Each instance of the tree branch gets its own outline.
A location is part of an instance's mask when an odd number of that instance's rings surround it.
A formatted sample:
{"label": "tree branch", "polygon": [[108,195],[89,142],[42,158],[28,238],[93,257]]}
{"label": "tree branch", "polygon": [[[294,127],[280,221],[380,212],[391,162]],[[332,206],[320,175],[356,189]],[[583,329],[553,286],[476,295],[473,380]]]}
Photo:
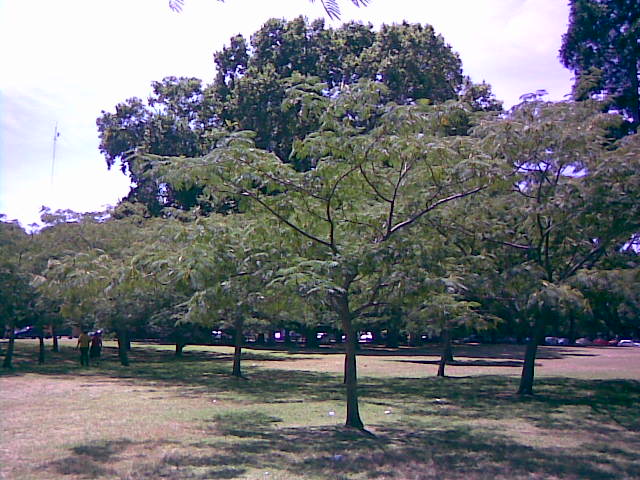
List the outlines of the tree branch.
{"label": "tree branch", "polygon": [[282,222],[298,233],[314,242],[330,248],[333,253],[337,255],[338,251],[334,244],[321,239],[305,231],[285,218],[275,210],[259,198],[258,196],[247,191],[239,193],[243,196],[251,198],[259,204],[275,217]]}
{"label": "tree branch", "polygon": [[386,240],[397,231],[402,229],[414,223],[427,213],[446,203],[468,196],[483,190],[483,189],[487,188],[487,185],[482,185],[471,190],[451,195],[445,198],[441,199],[422,210],[408,219],[394,226],[387,235],[383,237],[382,241]]}

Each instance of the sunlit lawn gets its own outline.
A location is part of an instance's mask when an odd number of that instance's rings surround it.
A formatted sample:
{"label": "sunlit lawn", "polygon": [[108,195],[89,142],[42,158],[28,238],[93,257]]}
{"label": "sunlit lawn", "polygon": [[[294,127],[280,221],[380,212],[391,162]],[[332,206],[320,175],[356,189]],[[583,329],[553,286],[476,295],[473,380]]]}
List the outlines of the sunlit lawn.
{"label": "sunlit lawn", "polygon": [[436,379],[436,350],[363,350],[359,360],[361,415],[371,435],[342,428],[345,414],[341,373],[343,356],[337,351],[247,349],[242,363],[247,380],[231,378],[231,349],[224,347],[186,347],[184,359],[174,359],[171,346],[133,345],[130,368],[120,367],[113,344],[108,344],[100,364],[81,370],[71,339],[63,342],[60,354],[48,352],[47,365],[37,366],[36,341],[17,341],[14,371],[0,373],[0,478],[5,479],[270,479],[623,479],[640,478],[640,348],[541,348],[535,397],[522,399],[515,394],[523,349],[517,346],[457,346],[455,365],[447,367],[448,378]]}

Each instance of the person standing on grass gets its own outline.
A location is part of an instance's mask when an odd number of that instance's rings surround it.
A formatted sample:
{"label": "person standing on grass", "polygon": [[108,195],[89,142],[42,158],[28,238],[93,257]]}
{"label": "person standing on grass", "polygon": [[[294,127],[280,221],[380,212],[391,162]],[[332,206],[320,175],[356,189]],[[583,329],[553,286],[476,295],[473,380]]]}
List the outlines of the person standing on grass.
{"label": "person standing on grass", "polygon": [[89,354],[90,358],[99,359],[101,352],[102,344],[101,331],[99,330],[94,333],[94,334],[91,340],[90,350]]}
{"label": "person standing on grass", "polygon": [[76,350],[79,348],[80,350],[80,360],[81,366],[89,366],[89,350],[91,339],[86,331],[82,331],[78,339]]}

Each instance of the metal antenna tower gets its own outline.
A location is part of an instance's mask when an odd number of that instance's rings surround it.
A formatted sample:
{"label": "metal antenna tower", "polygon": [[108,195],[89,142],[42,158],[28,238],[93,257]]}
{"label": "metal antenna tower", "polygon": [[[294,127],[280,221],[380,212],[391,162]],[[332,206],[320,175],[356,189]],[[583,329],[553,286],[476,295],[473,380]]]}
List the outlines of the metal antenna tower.
{"label": "metal antenna tower", "polygon": [[57,122],[56,122],[54,130],[53,145],[52,159],[51,174],[51,185],[53,185],[54,172],[56,149],[57,140],[60,135],[57,126],[58,126]]}

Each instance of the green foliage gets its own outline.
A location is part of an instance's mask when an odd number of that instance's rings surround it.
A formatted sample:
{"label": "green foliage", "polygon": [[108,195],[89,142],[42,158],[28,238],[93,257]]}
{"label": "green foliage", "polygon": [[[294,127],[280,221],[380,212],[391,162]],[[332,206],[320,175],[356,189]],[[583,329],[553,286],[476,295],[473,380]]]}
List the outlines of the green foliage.
{"label": "green foliage", "polygon": [[598,113],[598,104],[565,102],[553,104],[526,102],[517,108],[505,119],[483,123],[473,134],[480,138],[489,155],[499,159],[510,174],[511,190],[486,204],[486,223],[482,228],[489,240],[520,251],[531,265],[538,269],[540,278],[557,283],[566,280],[580,269],[593,267],[607,253],[621,248],[637,230],[638,184],[633,173],[638,167],[637,134],[613,144],[606,136],[610,126],[621,122],[618,116]]}
{"label": "green foliage", "polygon": [[593,321],[585,326],[592,335],[605,332],[612,335],[637,335],[640,328],[639,320],[640,314],[640,301],[638,285],[640,281],[640,273],[636,267],[627,269],[601,270],[596,269],[579,271],[572,283],[576,288],[580,290],[589,303],[590,307],[593,312]]}
{"label": "green foliage", "polygon": [[4,334],[5,330],[12,332],[15,328],[35,323],[37,319],[36,294],[31,284],[32,278],[29,269],[28,261],[31,237],[23,230],[17,222],[6,222],[0,217],[0,331]]}
{"label": "green foliage", "polygon": [[143,164],[132,165],[131,156],[136,149],[164,155],[199,155],[208,149],[206,130],[216,123],[209,101],[203,93],[200,79],[167,77],[161,81],[152,83],[153,92],[146,103],[137,98],[131,98],[116,106],[115,113],[104,112],[96,121],[100,135],[100,151],[104,155],[109,168],[118,163],[122,172],[128,174],[135,185],[130,192],[128,200],[143,202],[153,214],[157,215],[163,206],[179,206],[183,208],[191,208],[197,204],[198,188],[187,191],[176,191],[169,186],[160,184],[143,175],[147,167]]}
{"label": "green foliage", "polygon": [[288,252],[270,286],[284,285],[306,296],[318,296],[327,308],[337,313],[341,299],[349,298],[351,319],[381,304],[383,294],[402,284],[398,266],[409,260],[398,251],[399,246],[412,249],[412,240],[402,232],[420,223],[423,217],[444,205],[487,188],[492,172],[491,165],[469,137],[454,136],[461,117],[466,130],[474,115],[464,104],[431,105],[425,102],[412,106],[380,105],[387,92],[385,85],[362,81],[334,100],[306,87],[294,86],[289,91],[288,102],[306,105],[320,116],[321,128],[296,144],[295,157],[316,167],[302,173],[283,163],[274,155],[254,147],[251,134],[241,132],[233,133],[217,141],[217,148],[202,158],[180,159],[146,156],[143,161],[155,163],[152,176],[186,189],[194,182],[205,185],[204,192],[213,199],[227,196],[242,199],[243,218],[255,218],[264,230],[280,239],[279,249]]}
{"label": "green foliage", "polygon": [[574,97],[579,100],[586,98],[591,95],[603,93],[611,96],[614,106],[626,113],[635,128],[640,122],[640,89],[639,85],[640,65],[640,6],[636,0],[571,0],[568,30],[563,39],[560,57],[564,65],[575,72]]}
{"label": "green foliage", "polygon": [[[292,88],[329,98],[341,95],[359,80],[380,81],[386,86],[385,96],[379,100],[380,107],[391,100],[399,104],[408,104],[421,98],[437,103],[457,98],[460,93],[475,109],[491,110],[499,107],[486,84],[475,86],[462,77],[460,59],[431,27],[407,24],[386,26],[376,33],[372,26],[351,22],[335,30],[326,28],[322,19],[309,23],[303,16],[289,21],[271,18],[247,41],[240,35],[230,38],[230,44],[214,55],[217,71],[213,84],[203,87],[198,79],[169,77],[152,84],[153,92],[147,102],[134,98],[117,105],[114,113],[103,112],[97,123],[100,136],[100,150],[104,154],[109,168],[118,162],[122,171],[130,176],[134,185],[127,200],[143,202],[151,214],[157,216],[167,207],[189,210],[197,206],[206,214],[215,209],[226,211],[224,206],[211,206],[201,198],[203,185],[196,183],[187,188],[160,181],[147,174],[150,165],[134,155],[135,151],[166,156],[200,156],[215,148],[216,130],[220,128],[237,131],[249,130],[255,132],[255,143],[258,148],[275,153],[282,161],[291,161],[297,170],[307,170],[313,166],[291,154],[295,144],[319,128],[318,102],[290,101]],[[330,2],[326,5],[330,12],[336,6]]]}

